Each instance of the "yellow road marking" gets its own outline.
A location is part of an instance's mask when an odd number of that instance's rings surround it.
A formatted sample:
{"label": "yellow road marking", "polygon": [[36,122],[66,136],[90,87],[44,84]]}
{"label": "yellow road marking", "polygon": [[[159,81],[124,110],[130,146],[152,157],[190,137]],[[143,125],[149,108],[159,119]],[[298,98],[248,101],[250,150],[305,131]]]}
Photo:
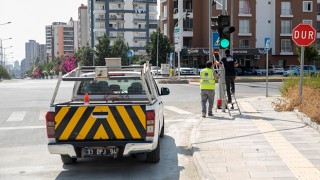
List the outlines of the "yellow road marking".
{"label": "yellow road marking", "polygon": [[[268,122],[261,119],[258,119],[253,121],[257,127],[262,133],[269,143],[277,153],[294,175],[299,179],[320,179],[320,171],[307,159],[291,144]],[[248,102],[244,102],[242,107],[248,112],[252,112],[257,113],[257,112]]]}

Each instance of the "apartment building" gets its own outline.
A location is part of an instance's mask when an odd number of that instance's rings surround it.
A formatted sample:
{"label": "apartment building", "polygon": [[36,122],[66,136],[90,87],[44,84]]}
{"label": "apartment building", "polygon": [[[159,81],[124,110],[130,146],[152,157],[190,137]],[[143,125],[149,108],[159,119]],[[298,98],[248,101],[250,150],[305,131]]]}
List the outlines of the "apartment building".
{"label": "apartment building", "polygon": [[87,6],[86,6],[82,4],[81,5],[78,9],[78,33],[78,41],[79,47],[83,47],[84,46],[88,43],[89,43],[89,34],[88,17],[88,13]]}
{"label": "apartment building", "polygon": [[77,51],[78,47],[78,28],[77,21],[73,21],[72,17],[68,23],[60,22],[55,22],[51,24],[53,25],[47,25],[46,28],[46,49],[48,60],[52,60],[56,57],[60,57],[66,54],[67,53],[71,53],[72,55],[76,49]]}
{"label": "apartment building", "polygon": [[128,43],[129,47],[133,50],[135,55],[141,55],[145,53],[145,47],[149,40],[150,36],[152,32],[156,31],[158,26],[157,13],[157,0],[88,0],[88,5],[89,33],[89,41],[92,48],[98,43],[98,38],[105,34],[109,37],[111,46],[117,38],[122,38]]}
{"label": "apartment building", "polygon": [[[266,67],[266,56],[263,51],[265,38],[271,38],[271,48],[269,52],[269,65],[280,65],[282,66],[294,64],[299,64],[295,43],[291,40],[292,34],[292,29],[300,23],[308,23],[319,30],[320,25],[316,18],[319,11],[319,1],[313,0],[241,0],[225,0],[225,12],[232,17],[232,25],[237,29],[233,34],[233,40],[231,43],[233,46],[233,54],[238,60],[242,66],[255,66]],[[196,67],[203,66],[208,58],[209,53],[208,49],[209,45],[209,9],[211,6],[213,12],[212,16],[216,16],[222,14],[222,0],[217,0],[217,3],[209,4],[209,0],[160,0],[160,10],[161,18],[160,27],[162,32],[168,35],[173,44],[174,28],[176,24],[182,26],[182,39],[181,64],[190,67]],[[192,13],[192,18],[180,19],[188,8]]]}

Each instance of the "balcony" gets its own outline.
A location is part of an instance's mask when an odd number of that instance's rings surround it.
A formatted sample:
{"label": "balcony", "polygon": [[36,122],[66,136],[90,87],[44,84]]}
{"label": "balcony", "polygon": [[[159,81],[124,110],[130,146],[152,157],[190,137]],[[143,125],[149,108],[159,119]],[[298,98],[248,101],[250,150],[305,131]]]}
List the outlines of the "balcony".
{"label": "balcony", "polygon": [[145,41],[147,38],[144,36],[145,37],[141,36],[134,36],[133,39],[135,41]]}
{"label": "balcony", "polygon": [[116,4],[120,3],[124,3],[124,0],[109,0],[109,3],[118,3]]}
{"label": "balcony", "polygon": [[281,12],[280,17],[285,17],[283,18],[289,17],[293,17],[292,10],[290,9],[281,9]]}
{"label": "balcony", "polygon": [[133,4],[145,4],[146,2],[146,0],[133,0]]}

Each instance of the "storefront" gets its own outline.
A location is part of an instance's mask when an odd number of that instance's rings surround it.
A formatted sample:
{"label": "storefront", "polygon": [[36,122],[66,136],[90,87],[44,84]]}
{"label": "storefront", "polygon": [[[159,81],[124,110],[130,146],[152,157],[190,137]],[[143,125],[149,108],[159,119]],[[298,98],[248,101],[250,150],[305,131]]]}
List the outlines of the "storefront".
{"label": "storefront", "polygon": [[[266,61],[265,52],[263,48],[253,48],[251,49],[234,49],[233,51],[233,55],[238,61],[240,66],[249,67],[255,66],[264,67],[266,66]],[[270,48],[269,52],[269,56],[270,56],[272,51]]]}

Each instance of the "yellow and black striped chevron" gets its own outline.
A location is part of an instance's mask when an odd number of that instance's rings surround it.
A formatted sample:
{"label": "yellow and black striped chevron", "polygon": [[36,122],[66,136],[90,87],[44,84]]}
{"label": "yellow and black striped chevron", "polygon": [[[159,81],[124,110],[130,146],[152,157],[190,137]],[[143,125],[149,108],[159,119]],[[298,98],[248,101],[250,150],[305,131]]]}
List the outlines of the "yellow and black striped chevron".
{"label": "yellow and black striped chevron", "polygon": [[61,141],[71,141],[94,140],[111,140],[134,139],[145,139],[146,135],[146,105],[126,105],[124,106],[56,106],[55,117],[55,138]]}

